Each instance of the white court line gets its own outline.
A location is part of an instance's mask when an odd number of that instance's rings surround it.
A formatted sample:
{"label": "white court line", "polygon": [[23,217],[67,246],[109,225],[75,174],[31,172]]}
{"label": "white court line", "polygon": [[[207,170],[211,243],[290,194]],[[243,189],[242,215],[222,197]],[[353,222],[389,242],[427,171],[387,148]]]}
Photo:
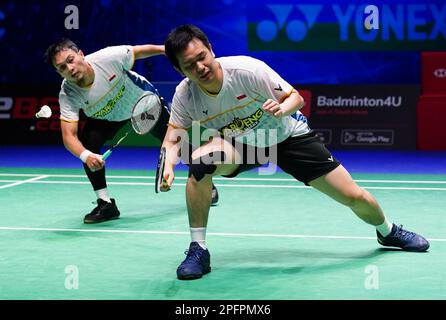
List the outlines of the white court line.
{"label": "white court line", "polygon": [[[25,227],[0,227],[0,230],[9,231],[45,231],[68,232],[102,233],[113,233],[136,234],[172,235],[185,235],[189,236],[190,232],[172,231],[158,231],[140,230],[94,229],[81,229],[59,228],[47,228]],[[310,235],[288,234],[262,234],[240,233],[216,233],[208,232],[207,235],[227,237],[249,237],[272,238],[304,238],[327,239],[333,239],[352,240],[350,239],[359,240],[376,240],[376,237],[343,236],[332,236]],[[446,242],[446,239],[438,239],[428,238],[427,240],[431,241]]]}
{"label": "white court line", "polygon": [[[258,184],[214,184],[218,187],[229,188],[268,188],[291,189],[312,189],[311,187],[302,185],[280,185]],[[386,190],[397,190],[420,191],[446,191],[446,188],[439,188],[417,187],[382,187],[364,186],[360,186],[365,189]],[[91,183],[88,181],[62,181],[64,180],[56,181],[32,181],[32,179],[19,182],[9,186],[16,185],[21,183],[40,184],[71,184],[86,185]],[[154,186],[156,183],[146,182],[107,182],[108,185],[116,185],[139,186]],[[174,187],[177,186],[184,186],[187,184],[181,183],[174,183]],[[16,180],[0,180],[0,182],[12,182]],[[41,177],[38,177],[33,179],[36,180]]]}
{"label": "white court line", "polygon": [[[430,180],[377,180],[357,179],[356,182],[367,183],[395,183],[426,184],[446,184],[446,181]],[[292,182],[297,180],[290,178],[246,178],[240,177],[232,178],[214,177],[213,180],[220,181],[218,180],[225,181],[277,181]],[[124,175],[120,176],[116,175],[107,175],[107,178],[120,179],[155,179],[155,176],[130,176]],[[86,178],[86,176],[81,174],[77,175],[73,174],[47,174],[48,177],[73,178]],[[22,174],[4,173],[0,173],[0,178],[1,176],[8,177],[14,176],[21,177],[33,177],[37,175],[44,175],[42,174]],[[181,180],[186,180],[188,177],[183,177],[179,176],[174,179]]]}
{"label": "white court line", "polygon": [[29,179],[20,181],[4,181],[7,182],[13,182],[13,183],[6,185],[0,186],[0,189],[3,189],[19,185],[27,183],[32,183],[40,179],[43,179],[48,177],[48,175],[43,175]]}

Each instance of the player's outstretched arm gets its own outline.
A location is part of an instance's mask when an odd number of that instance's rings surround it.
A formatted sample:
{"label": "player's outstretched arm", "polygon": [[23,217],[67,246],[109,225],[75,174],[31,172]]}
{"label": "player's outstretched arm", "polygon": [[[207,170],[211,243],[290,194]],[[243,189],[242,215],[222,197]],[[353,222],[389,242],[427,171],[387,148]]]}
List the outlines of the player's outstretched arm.
{"label": "player's outstretched arm", "polygon": [[82,160],[92,171],[102,169],[105,163],[102,159],[100,155],[93,153],[85,148],[79,140],[77,136],[78,126],[78,122],[69,122],[61,120],[61,129],[63,142],[65,147],[74,155]]}
{"label": "player's outstretched arm", "polygon": [[180,155],[183,136],[187,135],[187,130],[175,128],[169,125],[163,141],[162,146],[166,148],[166,155],[165,166],[163,176],[167,183],[169,188],[171,188],[174,178],[174,169],[176,165],[180,160]]}
{"label": "player's outstretched arm", "polygon": [[155,55],[164,54],[164,45],[159,45],[147,44],[145,45],[139,45],[133,46],[133,48],[135,59],[141,59],[150,57]]}

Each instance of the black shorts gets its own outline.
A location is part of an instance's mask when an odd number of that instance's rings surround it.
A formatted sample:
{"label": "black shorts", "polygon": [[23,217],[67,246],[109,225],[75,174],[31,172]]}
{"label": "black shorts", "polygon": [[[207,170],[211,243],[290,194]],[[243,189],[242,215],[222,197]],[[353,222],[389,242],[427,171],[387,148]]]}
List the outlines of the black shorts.
{"label": "black shorts", "polygon": [[224,177],[231,178],[236,176],[240,173],[254,168],[259,167],[268,162],[273,162],[285,172],[291,175],[296,179],[306,184],[315,179],[327,174],[340,165],[339,161],[333,157],[333,156],[324,145],[314,131],[310,131],[309,133],[295,137],[290,137],[273,147],[265,148],[261,148],[250,146],[232,141],[234,147],[242,154],[243,162],[235,172]]}

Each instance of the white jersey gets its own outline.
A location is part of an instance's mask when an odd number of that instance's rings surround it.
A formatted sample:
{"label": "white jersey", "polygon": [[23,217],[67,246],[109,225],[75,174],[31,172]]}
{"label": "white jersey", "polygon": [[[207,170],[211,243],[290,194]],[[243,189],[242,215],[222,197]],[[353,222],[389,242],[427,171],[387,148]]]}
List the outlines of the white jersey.
{"label": "white jersey", "polygon": [[283,141],[289,137],[301,135],[310,132],[305,117],[298,117],[299,121],[290,116],[280,118],[276,118],[263,110],[262,105],[269,98],[281,102],[292,93],[293,87],[285,81],[273,70],[262,61],[246,56],[216,58],[223,70],[223,85],[218,95],[210,95],[193,82],[186,78],[177,86],[171,108],[170,126],[187,129],[191,126],[193,121],[198,121],[200,125],[206,128],[215,129],[225,136],[233,137],[240,142],[260,147],[270,146]]}
{"label": "white jersey", "polygon": [[134,62],[134,55],[132,46],[115,46],[105,48],[85,57],[86,61],[93,67],[95,75],[93,84],[87,88],[82,88],[66,80],[62,82],[61,90],[59,94],[59,99],[61,119],[67,121],[79,121],[79,110],[82,109],[87,116],[91,118],[113,121],[122,121],[130,118],[132,109],[137,100],[145,90],[155,92],[155,89],[145,78],[130,70],[133,66]]}

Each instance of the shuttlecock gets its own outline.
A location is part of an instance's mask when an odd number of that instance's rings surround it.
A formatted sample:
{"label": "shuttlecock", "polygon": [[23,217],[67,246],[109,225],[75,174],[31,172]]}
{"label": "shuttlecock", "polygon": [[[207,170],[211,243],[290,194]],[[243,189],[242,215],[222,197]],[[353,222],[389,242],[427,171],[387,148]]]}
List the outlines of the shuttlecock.
{"label": "shuttlecock", "polygon": [[39,112],[34,115],[38,118],[47,118],[51,117],[52,113],[51,108],[47,105],[43,105],[45,106],[42,106]]}

